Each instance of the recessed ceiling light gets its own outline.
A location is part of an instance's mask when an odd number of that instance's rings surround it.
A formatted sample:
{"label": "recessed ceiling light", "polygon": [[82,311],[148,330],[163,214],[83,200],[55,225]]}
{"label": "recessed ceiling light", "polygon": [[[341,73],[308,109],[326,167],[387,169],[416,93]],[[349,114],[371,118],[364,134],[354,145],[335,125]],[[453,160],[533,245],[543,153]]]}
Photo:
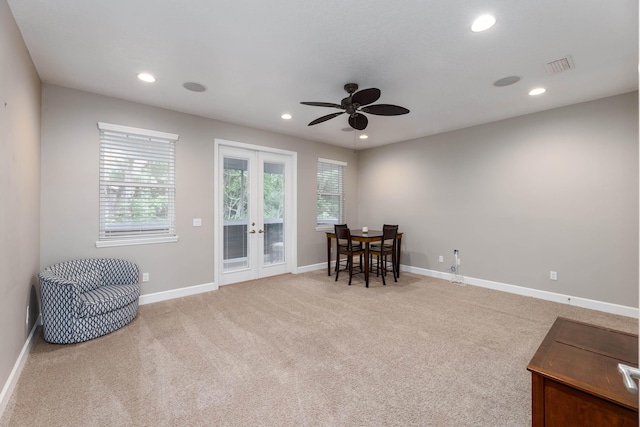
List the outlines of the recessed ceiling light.
{"label": "recessed ceiling light", "polygon": [[500,79],[494,82],[494,86],[498,87],[502,87],[514,84],[518,82],[521,78],[518,76],[508,76]]}
{"label": "recessed ceiling light", "polygon": [[496,18],[491,15],[486,14],[478,17],[474,21],[470,29],[474,32],[481,32],[486,30],[492,27],[496,23]]}
{"label": "recessed ceiling light", "polygon": [[364,134],[362,135],[360,135],[359,138],[362,139],[368,139],[368,135]]}
{"label": "recessed ceiling light", "polygon": [[203,92],[207,90],[207,89],[204,85],[194,82],[187,82],[183,84],[183,87],[188,90],[195,92]]}
{"label": "recessed ceiling light", "polygon": [[153,75],[146,73],[141,73],[136,77],[141,80],[145,82],[152,83],[156,81],[155,77]]}
{"label": "recessed ceiling light", "polygon": [[541,87],[540,88],[536,88],[531,90],[529,93],[529,95],[534,96],[542,94],[546,92],[546,89]]}
{"label": "recessed ceiling light", "polygon": [[281,115],[281,118],[285,120],[290,120],[292,117],[292,115],[287,113],[285,113]]}

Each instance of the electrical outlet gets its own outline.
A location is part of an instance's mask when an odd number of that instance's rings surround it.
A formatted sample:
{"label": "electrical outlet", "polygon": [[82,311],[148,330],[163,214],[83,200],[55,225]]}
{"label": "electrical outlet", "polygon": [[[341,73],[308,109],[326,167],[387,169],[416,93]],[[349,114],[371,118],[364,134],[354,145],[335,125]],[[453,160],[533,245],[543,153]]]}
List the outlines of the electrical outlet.
{"label": "electrical outlet", "polygon": [[439,262],[442,263],[444,262],[444,258],[441,254],[439,257]]}
{"label": "electrical outlet", "polygon": [[558,280],[557,273],[556,271],[550,271],[550,280]]}
{"label": "electrical outlet", "polygon": [[461,265],[461,260],[459,257],[457,260],[457,265]]}
{"label": "electrical outlet", "polygon": [[201,218],[194,218],[193,221],[193,225],[194,227],[198,227],[202,226],[202,222]]}
{"label": "electrical outlet", "polygon": [[144,282],[148,282],[149,280],[149,273],[147,272],[142,274],[142,281]]}

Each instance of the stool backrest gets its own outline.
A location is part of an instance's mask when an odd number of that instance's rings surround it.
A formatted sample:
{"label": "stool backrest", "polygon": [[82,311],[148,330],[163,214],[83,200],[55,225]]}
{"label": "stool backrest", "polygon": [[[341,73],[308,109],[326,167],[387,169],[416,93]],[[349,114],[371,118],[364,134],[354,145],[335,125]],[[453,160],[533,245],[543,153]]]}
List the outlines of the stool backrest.
{"label": "stool backrest", "polygon": [[346,246],[350,252],[352,250],[352,246],[351,237],[350,231],[346,224],[342,225],[334,225],[334,231],[336,235],[336,240],[338,241],[338,245]]}
{"label": "stool backrest", "polygon": [[398,230],[398,225],[392,225],[384,224],[383,227],[383,243],[388,243],[386,242],[392,240],[393,245],[397,244],[396,243],[396,238]]}

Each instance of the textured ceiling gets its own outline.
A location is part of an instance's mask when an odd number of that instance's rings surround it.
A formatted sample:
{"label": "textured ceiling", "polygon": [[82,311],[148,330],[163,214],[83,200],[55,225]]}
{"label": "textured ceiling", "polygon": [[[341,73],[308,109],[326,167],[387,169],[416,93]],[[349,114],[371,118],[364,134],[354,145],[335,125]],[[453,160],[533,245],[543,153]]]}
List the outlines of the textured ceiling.
{"label": "textured ceiling", "polygon": [[[162,0],[113,0],[102,2],[75,0],[8,0],[42,81],[341,146],[363,148],[381,145],[636,90],[638,86],[638,2],[634,0],[597,1],[591,0],[482,1],[454,0],[319,0],[197,0],[185,2]],[[300,105],[300,100],[338,103],[346,94],[342,87],[349,82],[359,83],[361,89],[375,86],[383,92],[378,103],[398,104],[411,110],[409,115],[391,117],[369,116],[368,140],[355,142],[354,133],[341,130],[348,127],[346,115],[309,127],[308,122],[337,110]],[[571,54],[577,68],[554,75],[546,74],[545,63]],[[497,16],[496,26],[483,33],[472,33],[469,28],[474,18],[487,12]],[[520,82],[506,87],[493,87],[494,80],[511,75],[521,76]],[[188,92],[181,86],[191,80],[209,88],[203,93]],[[157,76],[156,84],[144,84],[135,77],[144,70]],[[528,95],[529,89],[543,85],[548,92],[535,98]],[[294,118],[285,122],[279,116],[286,111]]]}

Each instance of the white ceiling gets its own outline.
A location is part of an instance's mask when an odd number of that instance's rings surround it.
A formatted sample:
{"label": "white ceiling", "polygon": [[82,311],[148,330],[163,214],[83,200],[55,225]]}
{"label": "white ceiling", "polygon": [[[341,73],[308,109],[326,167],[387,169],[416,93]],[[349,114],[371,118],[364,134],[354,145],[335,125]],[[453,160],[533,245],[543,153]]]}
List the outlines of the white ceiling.
{"label": "white ceiling", "polygon": [[[8,0],[41,79],[45,82],[304,138],[359,149],[391,143],[622,93],[638,89],[638,0],[483,0],[199,0],[115,0],[105,1],[67,0]],[[301,105],[300,101],[338,102],[347,95],[342,86],[351,81],[363,88],[378,87],[383,93],[378,103],[398,104],[411,110],[409,115],[391,117],[369,116],[368,141],[355,141],[354,132],[341,131],[348,126],[346,115],[308,128],[309,121],[338,110]],[[545,63],[572,54],[576,69],[548,76]],[[474,18],[487,12],[497,16],[496,26],[483,33],[472,33],[469,28]],[[521,82],[507,87],[493,87],[494,80],[511,75],[521,76]],[[208,91],[196,94],[181,87],[188,80],[206,85]],[[145,70],[158,78],[155,84],[141,83],[135,76]],[[539,97],[528,96],[528,90],[543,85],[548,91]],[[294,116],[287,122],[279,117],[286,111]]]}

